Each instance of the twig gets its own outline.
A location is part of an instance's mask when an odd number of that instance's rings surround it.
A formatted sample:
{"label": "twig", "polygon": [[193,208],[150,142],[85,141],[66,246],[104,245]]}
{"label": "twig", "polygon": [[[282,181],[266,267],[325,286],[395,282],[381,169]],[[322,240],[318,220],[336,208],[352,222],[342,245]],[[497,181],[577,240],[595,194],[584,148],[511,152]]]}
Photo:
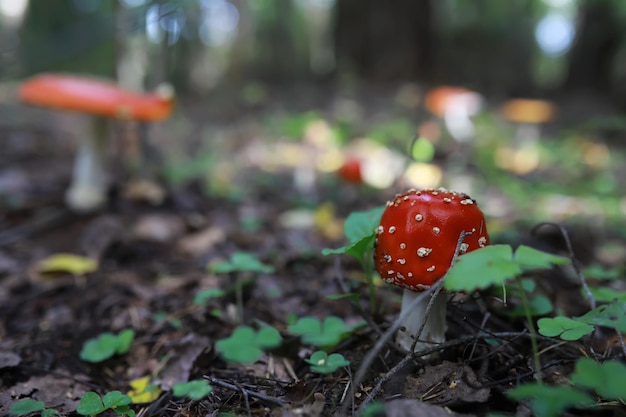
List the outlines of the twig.
{"label": "twig", "polygon": [[596,301],[580,268],[579,263],[574,253],[569,234],[566,228],[559,224],[550,222],[542,222],[533,227],[530,234],[535,234],[537,230],[544,226],[550,226],[558,229],[562,236],[566,245],[568,253],[568,256],[572,262],[572,265],[582,286],[586,296],[588,298],[591,309],[596,309]]}
{"label": "twig", "polygon": [[[242,392],[241,393],[247,401],[247,396],[256,398],[262,401],[276,405],[280,407],[284,407],[288,405],[288,404],[276,398],[272,397],[253,391],[247,389],[227,382],[218,378],[213,377],[205,375],[204,378],[208,380],[212,384],[216,385],[229,390]],[[249,404],[246,405],[249,407]]]}

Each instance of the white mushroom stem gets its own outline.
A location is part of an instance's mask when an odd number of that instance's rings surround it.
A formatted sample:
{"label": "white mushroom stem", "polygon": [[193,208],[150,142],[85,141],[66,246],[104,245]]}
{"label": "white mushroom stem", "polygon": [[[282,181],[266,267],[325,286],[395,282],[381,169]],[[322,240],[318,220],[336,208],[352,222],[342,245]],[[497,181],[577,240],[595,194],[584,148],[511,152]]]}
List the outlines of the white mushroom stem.
{"label": "white mushroom stem", "polygon": [[423,299],[415,304],[414,301],[421,293],[405,289],[403,293],[400,317],[404,317],[396,336],[396,342],[404,351],[409,352],[414,342],[417,333],[425,319],[425,324],[414,350],[416,352],[431,348],[438,344],[445,342],[446,322],[446,315],[447,295],[441,292],[435,295],[435,299],[429,312],[427,310],[431,297],[423,297]]}
{"label": "white mushroom stem", "polygon": [[70,208],[76,211],[83,212],[94,210],[104,204],[109,183],[106,166],[106,147],[108,140],[108,119],[98,117],[93,120],[93,131],[89,135],[81,136],[74,164],[71,184],[66,194],[66,201]]}

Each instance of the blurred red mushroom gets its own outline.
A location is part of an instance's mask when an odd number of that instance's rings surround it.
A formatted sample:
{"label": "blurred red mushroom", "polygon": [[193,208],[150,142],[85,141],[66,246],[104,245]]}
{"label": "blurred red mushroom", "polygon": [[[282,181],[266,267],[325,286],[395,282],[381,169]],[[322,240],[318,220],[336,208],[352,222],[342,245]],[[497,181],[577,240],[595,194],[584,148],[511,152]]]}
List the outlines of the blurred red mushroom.
{"label": "blurred red mushroom", "polygon": [[[468,233],[458,250],[461,255],[483,247],[489,244],[489,238],[483,214],[474,201],[468,195],[441,189],[410,190],[397,195],[388,203],[376,232],[375,265],[382,279],[386,282],[404,289],[402,301],[402,316],[419,293],[425,290],[444,277],[452,263],[461,232]],[[421,324],[425,319],[425,327],[415,348],[415,352],[445,341],[446,295],[439,292],[428,317],[424,318],[429,298],[420,303],[407,315],[395,339],[402,349],[409,351]]]}
{"label": "blurred red mushroom", "polygon": [[355,184],[359,184],[363,183],[362,168],[362,162],[360,159],[353,157],[348,157],[338,171],[338,174],[341,179],[349,183]]}
{"label": "blurred red mushroom", "polygon": [[75,159],[72,182],[66,194],[66,201],[71,208],[78,211],[87,211],[99,208],[106,200],[106,193],[109,182],[106,167],[106,147],[108,136],[107,119],[113,118],[122,120],[157,121],[167,118],[172,111],[174,94],[171,86],[162,86],[156,93],[146,94],[132,92],[124,90],[112,82],[93,78],[72,75],[52,74],[40,74],[21,83],[18,94],[21,101],[28,104],[56,109],[75,111],[93,115],[93,130],[91,135],[79,138],[78,153]]}

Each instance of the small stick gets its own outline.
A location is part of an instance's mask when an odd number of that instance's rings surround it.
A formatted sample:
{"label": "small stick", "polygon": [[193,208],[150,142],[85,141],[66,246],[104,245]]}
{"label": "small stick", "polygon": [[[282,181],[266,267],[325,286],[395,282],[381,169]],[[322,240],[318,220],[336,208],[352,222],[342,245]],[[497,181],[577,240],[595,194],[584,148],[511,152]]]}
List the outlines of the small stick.
{"label": "small stick", "polygon": [[[247,402],[247,397],[253,397],[265,402],[270,403],[276,405],[280,407],[284,407],[288,405],[288,404],[276,398],[267,396],[263,394],[243,388],[243,387],[235,385],[214,377],[205,375],[204,378],[213,384],[229,390],[241,392]],[[247,405],[249,409],[249,404],[247,404]]]}

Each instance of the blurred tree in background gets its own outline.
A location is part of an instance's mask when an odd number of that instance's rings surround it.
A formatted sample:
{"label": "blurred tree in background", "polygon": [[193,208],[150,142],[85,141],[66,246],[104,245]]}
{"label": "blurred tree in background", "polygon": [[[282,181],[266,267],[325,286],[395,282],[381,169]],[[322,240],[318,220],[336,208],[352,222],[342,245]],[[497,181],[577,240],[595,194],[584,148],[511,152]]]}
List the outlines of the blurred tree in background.
{"label": "blurred tree in background", "polygon": [[386,2],[370,0],[85,0],[0,0],[3,79],[17,79],[40,71],[59,70],[117,76],[122,82],[147,87],[164,80],[172,81],[179,90],[200,94],[221,87],[234,87],[257,81],[274,85],[353,80],[374,82],[415,81],[426,84],[459,84],[497,95],[531,95],[562,89],[593,89],[600,92],[626,95],[621,82],[626,76],[626,49],[625,44],[626,2],[619,0],[485,0],[478,2],[459,0],[394,0]]}

